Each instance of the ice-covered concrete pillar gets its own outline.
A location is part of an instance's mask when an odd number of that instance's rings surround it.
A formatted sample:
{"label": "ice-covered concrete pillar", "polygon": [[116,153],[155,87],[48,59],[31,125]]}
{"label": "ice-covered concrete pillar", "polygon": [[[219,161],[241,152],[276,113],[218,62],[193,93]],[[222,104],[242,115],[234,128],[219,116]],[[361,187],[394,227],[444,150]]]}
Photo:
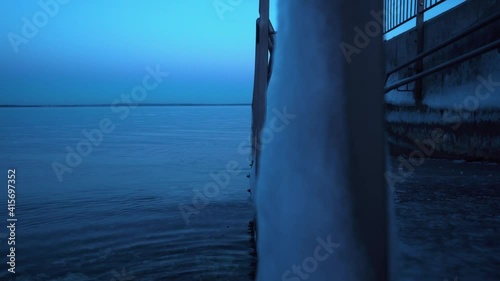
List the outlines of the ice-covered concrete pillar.
{"label": "ice-covered concrete pillar", "polygon": [[382,1],[364,0],[281,0],[278,4],[278,17],[279,35],[276,40],[275,63],[273,78],[268,90],[266,121],[264,127],[273,131],[273,138],[267,139],[265,148],[261,153],[259,175],[257,181],[256,200],[258,228],[258,280],[300,280],[385,281],[389,279],[388,206],[386,183],[384,177],[385,163],[384,112],[383,88],[384,84],[384,59],[382,47]]}

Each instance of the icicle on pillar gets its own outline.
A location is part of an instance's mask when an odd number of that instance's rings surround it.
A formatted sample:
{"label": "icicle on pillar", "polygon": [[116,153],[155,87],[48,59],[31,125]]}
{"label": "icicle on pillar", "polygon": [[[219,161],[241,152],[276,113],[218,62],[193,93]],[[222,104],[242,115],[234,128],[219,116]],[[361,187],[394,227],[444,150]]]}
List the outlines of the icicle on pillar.
{"label": "icicle on pillar", "polygon": [[258,250],[259,256],[257,281],[275,280],[388,281],[388,207],[386,183],[384,177],[385,163],[384,108],[383,92],[384,82],[384,63],[382,43],[382,1],[362,0],[302,0],[292,1],[282,0],[278,2],[279,33],[276,44],[273,80],[268,90],[266,127],[281,127],[261,153],[256,199],[258,227]]}

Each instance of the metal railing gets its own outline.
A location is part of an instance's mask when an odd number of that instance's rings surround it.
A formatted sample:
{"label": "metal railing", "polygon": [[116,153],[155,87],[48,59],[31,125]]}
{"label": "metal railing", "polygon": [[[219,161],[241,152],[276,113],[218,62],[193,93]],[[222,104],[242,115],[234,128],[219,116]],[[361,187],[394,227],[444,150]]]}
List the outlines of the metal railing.
{"label": "metal railing", "polygon": [[419,11],[419,4],[423,5],[421,13],[428,10],[445,1],[446,0],[384,0],[384,8],[385,16],[384,33],[391,31],[409,21],[413,19],[418,15]]}

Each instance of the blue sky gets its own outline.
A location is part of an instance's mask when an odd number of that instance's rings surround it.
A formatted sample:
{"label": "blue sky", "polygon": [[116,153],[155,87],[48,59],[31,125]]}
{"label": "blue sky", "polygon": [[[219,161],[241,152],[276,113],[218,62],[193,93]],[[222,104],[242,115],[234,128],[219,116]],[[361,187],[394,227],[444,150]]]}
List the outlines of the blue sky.
{"label": "blue sky", "polygon": [[[255,21],[258,16],[258,0],[88,0],[84,1],[68,0],[25,0],[19,1],[6,1],[0,13],[0,33],[4,37],[0,42],[0,104],[108,104],[124,93],[128,94],[136,86],[141,85],[147,66],[155,67],[159,64],[162,71],[169,72],[170,76],[148,95],[144,102],[151,103],[250,103],[252,98],[255,32]],[[217,12],[214,3],[225,5],[230,9],[225,12]],[[272,20],[276,26],[276,10],[272,4]],[[31,23],[37,30],[24,30]],[[459,0],[450,0],[446,2],[463,2]]]}
{"label": "blue sky", "polygon": [[[456,6],[466,1],[464,0],[445,0],[445,1],[436,6],[428,11],[424,14],[424,21],[425,21],[429,20],[443,12]],[[387,33],[385,37],[387,39],[389,39],[400,34],[405,31],[414,27],[416,23],[416,19],[413,19],[392,31]]]}
{"label": "blue sky", "polygon": [[[146,67],[160,65],[162,70],[170,73],[169,77],[152,92],[144,102],[185,103],[250,103],[252,94],[255,34],[255,21],[258,16],[258,0],[222,0],[218,3],[226,3],[232,9],[223,13],[217,12],[214,6],[215,0],[106,0],[69,1],[41,0],[45,3],[58,3],[50,9],[55,11],[44,24],[44,18],[39,13],[45,9],[38,1],[7,1],[0,12],[0,33],[3,38],[0,42],[0,80],[0,104],[64,104],[87,103],[110,103],[122,93],[128,93],[134,87],[141,84],[142,78],[147,74]],[[23,18],[40,27],[32,38],[18,39],[23,36]],[[28,43],[15,44],[21,40]]]}

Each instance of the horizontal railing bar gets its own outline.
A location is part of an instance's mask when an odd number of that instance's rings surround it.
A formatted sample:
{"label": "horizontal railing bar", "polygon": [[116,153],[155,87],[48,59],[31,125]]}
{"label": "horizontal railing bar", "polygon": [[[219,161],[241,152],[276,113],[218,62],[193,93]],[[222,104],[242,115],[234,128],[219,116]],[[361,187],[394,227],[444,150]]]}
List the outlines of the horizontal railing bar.
{"label": "horizontal railing bar", "polygon": [[470,52],[456,58],[448,61],[437,66],[432,68],[410,77],[401,80],[389,86],[385,87],[384,93],[394,90],[403,85],[408,84],[417,80],[424,77],[444,69],[450,66],[464,61],[475,56],[479,55],[500,47],[500,39],[497,40],[482,47],[476,49]]}
{"label": "horizontal railing bar", "polygon": [[471,26],[467,29],[461,33],[451,38],[424,52],[410,60],[391,70],[386,73],[387,78],[394,73],[429,55],[434,53],[439,50],[444,48],[472,33],[493,22],[500,19],[500,12],[482,21]]}

